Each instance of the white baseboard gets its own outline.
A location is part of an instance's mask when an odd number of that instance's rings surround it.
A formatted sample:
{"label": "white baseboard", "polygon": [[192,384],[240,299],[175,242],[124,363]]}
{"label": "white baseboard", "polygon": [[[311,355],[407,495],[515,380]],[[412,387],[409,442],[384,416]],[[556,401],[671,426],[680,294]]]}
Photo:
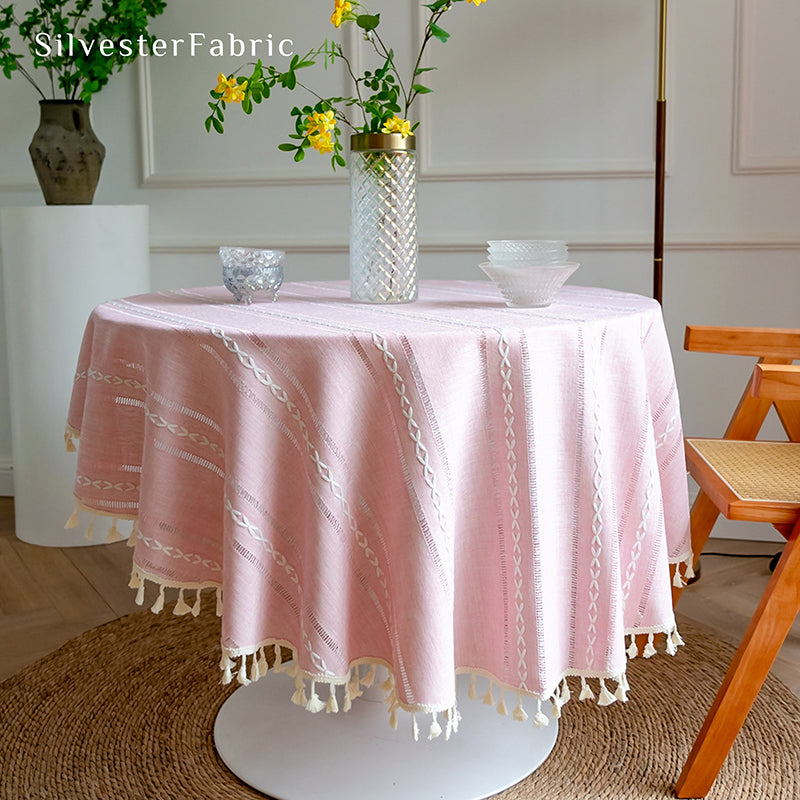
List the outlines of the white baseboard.
{"label": "white baseboard", "polygon": [[4,497],[9,496],[14,496],[13,469],[9,462],[0,461],[0,496]]}

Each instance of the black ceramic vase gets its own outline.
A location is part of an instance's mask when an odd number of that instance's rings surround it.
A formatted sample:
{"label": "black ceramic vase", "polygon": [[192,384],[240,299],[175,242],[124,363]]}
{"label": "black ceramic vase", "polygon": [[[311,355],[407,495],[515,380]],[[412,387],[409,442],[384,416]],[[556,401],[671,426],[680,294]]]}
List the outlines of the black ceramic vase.
{"label": "black ceramic vase", "polygon": [[92,203],[105,154],[105,147],[96,137],[90,122],[90,104],[79,101],[55,100],[41,100],[40,105],[40,124],[28,148],[47,205],[84,205]]}

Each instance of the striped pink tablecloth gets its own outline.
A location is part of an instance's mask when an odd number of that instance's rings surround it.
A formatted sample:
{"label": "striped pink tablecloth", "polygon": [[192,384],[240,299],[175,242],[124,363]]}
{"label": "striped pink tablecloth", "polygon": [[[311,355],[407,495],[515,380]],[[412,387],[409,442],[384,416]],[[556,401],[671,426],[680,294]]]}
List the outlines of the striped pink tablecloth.
{"label": "striped pink tablecloth", "polygon": [[422,282],[419,302],[396,307],[352,304],[344,282],[288,283],[275,304],[234,305],[223,287],[164,292],[103,303],[87,324],[69,414],[68,438],[80,436],[75,491],[78,509],[134,522],[133,588],[158,612],[166,601],[178,613],[199,612],[203,588],[215,587],[222,620],[222,670],[245,683],[265,673],[264,650],[278,644],[291,648],[295,659],[279,667],[296,675],[294,701],[314,710],[345,708],[372,678],[374,664],[389,667],[386,690],[393,723],[398,709],[431,713],[431,735],[456,727],[455,674],[470,671],[475,692],[511,715],[545,724],[541,701],[551,700],[555,714],[571,694],[566,676],[580,676],[581,693],[605,704],[627,696],[626,659],[638,652],[630,634],[666,632],[670,652],[679,642],[672,611],[668,565],[689,557],[688,504],[680,415],[672,364],[659,306],[643,296],[568,286],[547,309],[507,309],[489,282]]}

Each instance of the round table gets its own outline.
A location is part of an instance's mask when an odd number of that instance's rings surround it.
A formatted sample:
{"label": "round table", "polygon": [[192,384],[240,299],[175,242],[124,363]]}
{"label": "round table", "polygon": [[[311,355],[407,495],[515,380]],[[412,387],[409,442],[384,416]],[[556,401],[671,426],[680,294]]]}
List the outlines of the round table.
{"label": "round table", "polygon": [[[488,282],[422,281],[418,302],[396,307],[351,303],[345,281],[286,284],[277,302],[238,306],[222,288],[187,289],[116,300],[96,308],[87,324],[69,415],[69,434],[80,437],[75,495],[80,510],[134,521],[134,567],[131,585],[154,611],[174,602],[175,613],[200,613],[203,590],[214,588],[222,624],[223,679],[250,683],[228,702],[250,712],[266,669],[265,658],[281,647],[292,651],[291,680],[281,691],[287,712],[299,705],[322,713],[301,715],[304,725],[327,725],[365,689],[372,666],[387,666],[385,725],[398,724],[403,742],[418,730],[420,754],[432,734],[437,754],[470,734],[469,701],[456,702],[456,675],[463,675],[492,716],[511,729],[546,723],[574,693],[606,704],[627,699],[626,663],[639,635],[665,633],[670,650],[677,644],[668,566],[689,557],[688,501],[678,397],[659,304],[637,295],[567,286],[547,309],[507,308]],[[264,738],[242,723],[235,750]],[[459,707],[465,712],[461,730],[455,732]],[[519,726],[504,716],[529,719]]]}

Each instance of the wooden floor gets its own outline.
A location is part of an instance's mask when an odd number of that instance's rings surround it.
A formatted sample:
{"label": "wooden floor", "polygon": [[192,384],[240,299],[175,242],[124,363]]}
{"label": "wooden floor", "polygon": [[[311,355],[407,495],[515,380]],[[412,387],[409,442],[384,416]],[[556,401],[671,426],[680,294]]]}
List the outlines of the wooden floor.
{"label": "wooden floor", "polygon": [[[126,614],[142,610],[134,604],[134,592],[127,587],[130,572],[131,552],[124,542],[108,545],[60,549],[31,546],[14,537],[13,500],[0,497],[0,680],[10,676],[84,631]],[[680,615],[733,644],[738,644],[769,578],[768,558],[751,559],[703,556],[701,580],[686,589],[678,607]],[[772,671],[800,697],[800,622],[796,623]],[[716,539],[706,548],[729,553],[751,552],[771,555],[779,550],[780,544],[761,543]]]}

